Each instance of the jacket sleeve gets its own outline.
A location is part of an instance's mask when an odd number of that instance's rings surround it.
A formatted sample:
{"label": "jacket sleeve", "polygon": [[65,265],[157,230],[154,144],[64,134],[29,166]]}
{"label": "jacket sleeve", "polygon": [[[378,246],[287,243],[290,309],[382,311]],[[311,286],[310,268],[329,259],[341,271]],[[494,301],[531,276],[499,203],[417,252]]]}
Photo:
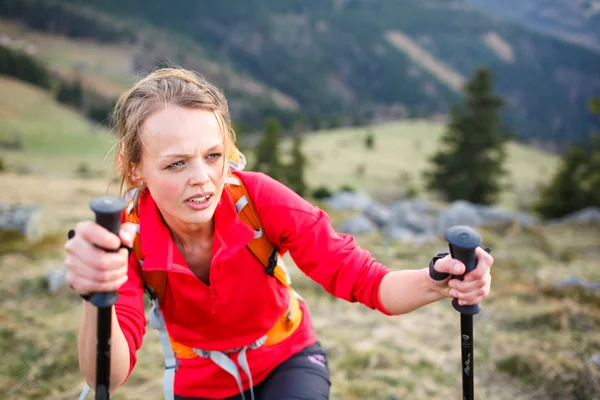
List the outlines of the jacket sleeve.
{"label": "jacket sleeve", "polygon": [[247,181],[247,185],[263,224],[266,236],[283,251],[289,251],[298,268],[332,295],[350,302],[359,302],[371,309],[376,309],[387,315],[393,315],[382,306],[379,296],[380,281],[390,270],[375,259],[369,251],[358,246],[354,237],[350,235],[336,232],[329,217],[324,211],[313,205],[282,184],[267,176],[259,173],[252,173]]}
{"label": "jacket sleeve", "polygon": [[119,299],[115,305],[115,309],[119,325],[125,337],[128,344],[130,356],[130,362],[129,371],[127,377],[128,378],[137,362],[136,352],[141,348],[146,329],[146,319],[144,309],[144,288],[142,280],[137,267],[137,261],[132,253],[129,258],[128,279],[118,290]]}

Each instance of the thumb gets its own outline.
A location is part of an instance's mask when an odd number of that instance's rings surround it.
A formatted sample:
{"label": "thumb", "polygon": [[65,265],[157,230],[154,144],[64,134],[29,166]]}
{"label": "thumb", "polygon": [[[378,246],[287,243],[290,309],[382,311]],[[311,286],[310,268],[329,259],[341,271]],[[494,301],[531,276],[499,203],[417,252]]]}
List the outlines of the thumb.
{"label": "thumb", "polygon": [[121,225],[119,236],[123,244],[128,247],[133,247],[133,243],[138,229],[136,224],[130,223],[129,222]]}
{"label": "thumb", "polygon": [[454,275],[458,275],[463,274],[466,269],[465,265],[461,261],[454,259],[449,255],[437,261],[434,266],[435,270],[439,272],[443,272]]}

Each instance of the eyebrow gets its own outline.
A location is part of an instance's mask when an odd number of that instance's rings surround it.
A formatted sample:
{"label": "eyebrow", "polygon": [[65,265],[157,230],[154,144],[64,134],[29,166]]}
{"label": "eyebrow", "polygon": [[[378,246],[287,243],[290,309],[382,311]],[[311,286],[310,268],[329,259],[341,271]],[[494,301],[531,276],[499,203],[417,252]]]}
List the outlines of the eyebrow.
{"label": "eyebrow", "polygon": [[[183,158],[188,157],[192,154],[190,153],[170,153],[159,156],[161,159],[170,158]],[[218,144],[214,146],[205,151],[207,152],[212,152],[218,150],[222,148],[222,144]]]}

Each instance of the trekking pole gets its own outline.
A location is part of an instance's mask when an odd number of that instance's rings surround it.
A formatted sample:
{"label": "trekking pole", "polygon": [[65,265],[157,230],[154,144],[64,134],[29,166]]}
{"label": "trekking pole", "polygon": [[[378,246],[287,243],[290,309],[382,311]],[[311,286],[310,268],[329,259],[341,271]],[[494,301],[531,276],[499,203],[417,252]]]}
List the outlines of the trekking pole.
{"label": "trekking pole", "polygon": [[[462,305],[458,304],[458,299],[454,298],[452,302],[453,307],[461,313],[461,340],[462,374],[463,400],[474,400],[474,383],[473,366],[474,362],[473,351],[473,316],[481,311],[479,304],[469,305]],[[479,233],[467,226],[457,225],[446,230],[444,237],[448,241],[451,257],[460,261],[466,266],[465,274],[471,271],[475,269],[478,261],[475,254],[475,249],[482,243],[482,239]],[[464,280],[464,275],[453,276],[454,279]],[[491,252],[491,247],[484,250],[489,253]]]}
{"label": "trekking pole", "polygon": [[[110,353],[111,321],[111,315],[112,307],[118,299],[118,295],[116,291],[110,292],[98,292],[91,295],[90,302],[98,308],[97,325],[97,344],[96,377],[95,400],[108,400],[110,397],[109,391],[110,383]],[[93,199],[90,204],[90,207],[95,214],[96,222],[114,234],[118,235],[120,228],[121,211],[126,207],[126,203],[122,198],[111,196],[102,196]],[[104,249],[105,251],[116,252],[120,249],[110,250]]]}

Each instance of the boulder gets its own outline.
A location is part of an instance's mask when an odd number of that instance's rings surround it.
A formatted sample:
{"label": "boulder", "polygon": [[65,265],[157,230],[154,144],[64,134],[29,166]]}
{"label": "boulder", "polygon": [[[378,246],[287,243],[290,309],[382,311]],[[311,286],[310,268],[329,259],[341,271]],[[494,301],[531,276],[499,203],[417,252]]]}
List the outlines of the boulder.
{"label": "boulder", "polygon": [[0,231],[6,231],[15,232],[30,242],[37,242],[44,234],[41,220],[42,214],[42,207],[37,205],[28,206],[16,205],[9,207],[5,207],[0,203]]}

